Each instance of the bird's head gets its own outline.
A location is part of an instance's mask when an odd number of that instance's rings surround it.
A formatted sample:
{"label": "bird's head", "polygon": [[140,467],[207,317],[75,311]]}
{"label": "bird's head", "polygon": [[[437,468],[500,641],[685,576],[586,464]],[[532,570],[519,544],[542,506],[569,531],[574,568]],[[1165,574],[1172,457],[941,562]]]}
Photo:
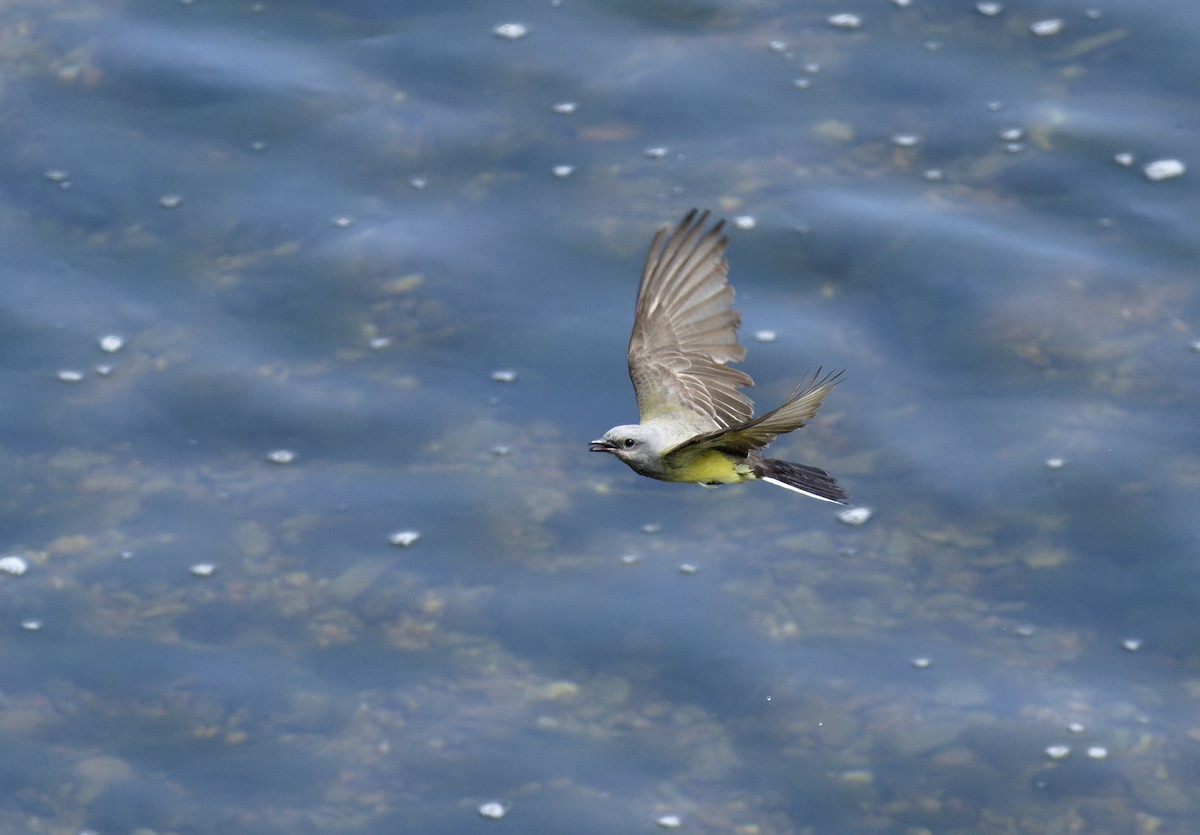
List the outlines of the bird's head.
{"label": "bird's head", "polygon": [[606,452],[614,455],[639,473],[653,477],[661,472],[660,456],[664,446],[663,432],[659,427],[640,425],[621,425],[608,430],[602,437],[591,442],[589,450],[595,452]]}

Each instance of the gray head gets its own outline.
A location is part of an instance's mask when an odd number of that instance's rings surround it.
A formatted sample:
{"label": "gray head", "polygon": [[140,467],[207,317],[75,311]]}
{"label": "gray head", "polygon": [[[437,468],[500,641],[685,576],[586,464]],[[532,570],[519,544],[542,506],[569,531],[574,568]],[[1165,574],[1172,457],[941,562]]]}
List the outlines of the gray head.
{"label": "gray head", "polygon": [[599,439],[591,441],[589,451],[611,453],[640,474],[658,478],[662,476],[663,470],[660,458],[661,453],[667,446],[662,428],[656,425],[620,425],[609,430]]}

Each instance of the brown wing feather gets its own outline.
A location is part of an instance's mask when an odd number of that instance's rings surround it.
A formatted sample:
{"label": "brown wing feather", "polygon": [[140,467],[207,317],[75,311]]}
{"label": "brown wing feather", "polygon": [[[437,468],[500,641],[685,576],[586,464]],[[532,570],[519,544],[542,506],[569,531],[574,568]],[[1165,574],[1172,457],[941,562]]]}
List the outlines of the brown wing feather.
{"label": "brown wing feather", "polygon": [[732,308],[734,290],[727,282],[728,265],[724,254],[729,238],[722,236],[723,220],[704,232],[710,214],[692,209],[669,236],[667,226],[658,231],[648,253],[640,284],[634,324],[628,349],[629,373],[635,389],[641,422],[664,416],[687,417],[700,426],[728,427],[748,420],[754,411],[751,400],[737,390],[754,385],[750,376],[724,363],[740,361],[746,353],[735,337],[741,316]]}
{"label": "brown wing feather", "polygon": [[820,368],[810,379],[800,384],[786,401],[777,408],[758,417],[740,424],[699,435],[668,451],[672,456],[685,449],[693,452],[703,449],[715,449],[742,456],[767,445],[779,435],[792,431],[801,427],[816,414],[824,396],[840,381],[842,372],[828,374],[822,378]]}

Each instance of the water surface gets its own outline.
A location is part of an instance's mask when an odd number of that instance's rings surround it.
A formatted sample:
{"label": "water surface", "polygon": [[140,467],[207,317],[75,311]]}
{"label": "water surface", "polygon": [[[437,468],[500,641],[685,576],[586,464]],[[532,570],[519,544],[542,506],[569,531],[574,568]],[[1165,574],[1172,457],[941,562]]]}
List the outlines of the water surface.
{"label": "water surface", "polygon": [[[2,829],[16,832],[461,832],[511,824],[526,832],[650,832],[677,816],[686,832],[791,833],[1191,832],[1200,824],[1200,577],[1196,187],[1200,18],[1188,2],[1005,4],[995,15],[949,1],[861,5],[773,2],[269,3],[200,1],[3,4],[0,369],[1,553],[26,560],[26,574],[0,577]],[[731,220],[730,264],[760,407],[770,408],[817,365],[847,372],[813,424],[771,447],[775,455],[828,468],[873,515],[861,527],[840,523],[833,508],[758,483],[712,490],[651,482],[586,449],[588,439],[636,416],[623,360],[640,262],[655,230],[695,205]],[[1142,167],[1165,158],[1193,167],[1181,177],[1151,182]],[[843,11],[862,14],[857,29],[827,23]],[[529,31],[513,41],[492,31],[514,21]],[[503,804],[503,824],[479,816],[488,801]],[[1030,27],[1053,17],[1062,31],[1039,38]]]}

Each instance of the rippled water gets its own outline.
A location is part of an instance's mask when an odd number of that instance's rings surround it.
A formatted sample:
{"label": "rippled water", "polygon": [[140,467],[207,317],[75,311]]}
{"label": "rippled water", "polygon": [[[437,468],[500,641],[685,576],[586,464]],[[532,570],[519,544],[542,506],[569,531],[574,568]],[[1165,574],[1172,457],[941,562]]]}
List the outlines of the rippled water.
{"label": "rippled water", "polygon": [[[24,559],[26,573],[0,576],[1,829],[16,832],[447,832],[512,825],[527,833],[656,831],[759,833],[1185,833],[1200,827],[1200,458],[1196,187],[1200,18],[1187,0],[1129,4],[948,3],[632,2],[439,3],[63,2],[0,4],[0,219],[0,427],[0,554]],[[729,256],[760,406],[773,406],[813,367],[847,369],[816,421],[772,452],[830,469],[872,515],[861,527],[840,523],[833,508],[758,484],[709,490],[644,480],[586,445],[608,426],[636,418],[623,360],[640,263],[654,231],[697,205],[734,220]],[[1184,176],[1152,182],[1142,170],[1153,160],[1180,160]],[[832,27],[829,15],[860,13],[859,28]],[[493,27],[515,21],[529,34],[501,39]],[[1034,36],[1032,25],[1061,19],[1057,35]],[[506,819],[497,825],[478,812],[494,800]]]}

